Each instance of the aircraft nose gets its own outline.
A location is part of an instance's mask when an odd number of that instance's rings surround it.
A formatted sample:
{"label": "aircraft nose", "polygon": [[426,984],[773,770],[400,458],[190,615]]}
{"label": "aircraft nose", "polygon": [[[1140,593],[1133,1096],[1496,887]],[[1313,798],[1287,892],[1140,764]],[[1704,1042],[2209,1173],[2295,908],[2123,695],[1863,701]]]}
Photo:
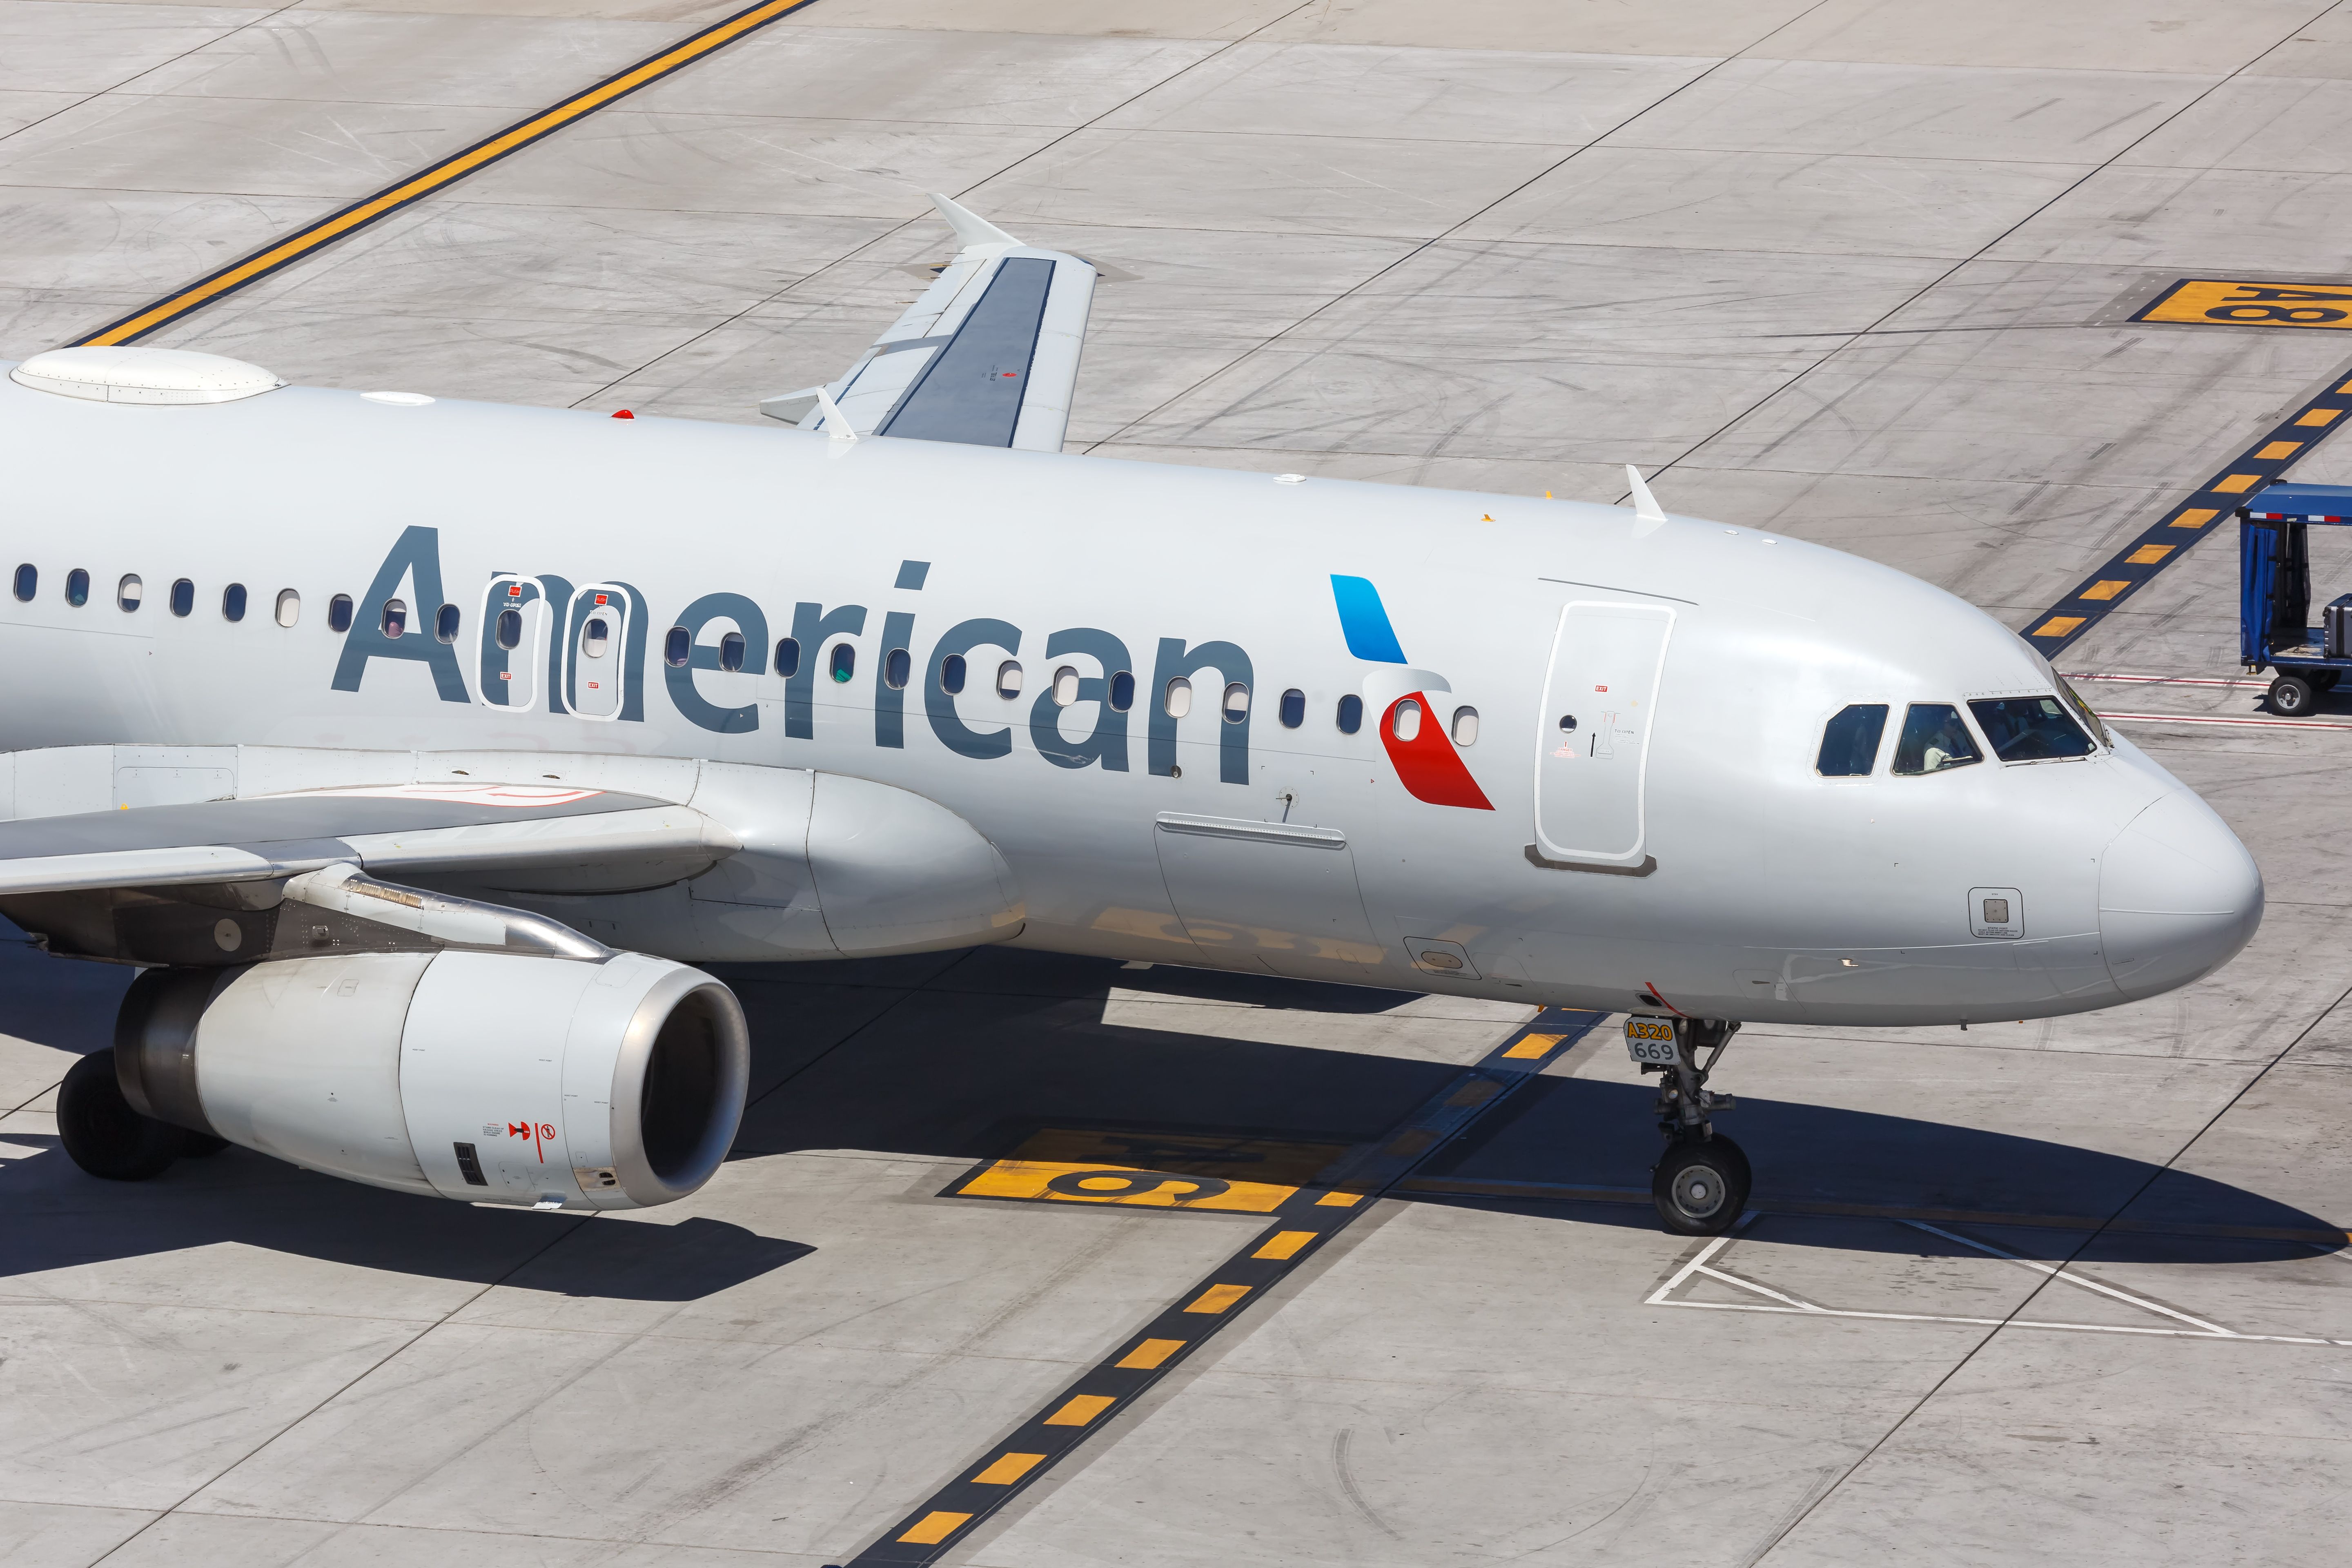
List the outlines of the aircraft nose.
{"label": "aircraft nose", "polygon": [[2127,998],[2141,999],[2186,984],[2220,967],[2246,945],[2260,923],[2265,900],[2261,875],[2251,856],[2217,813],[2192,794],[2168,793],[2140,813],[2108,846],[2100,863],[2100,912],[2103,949],[2112,978]]}

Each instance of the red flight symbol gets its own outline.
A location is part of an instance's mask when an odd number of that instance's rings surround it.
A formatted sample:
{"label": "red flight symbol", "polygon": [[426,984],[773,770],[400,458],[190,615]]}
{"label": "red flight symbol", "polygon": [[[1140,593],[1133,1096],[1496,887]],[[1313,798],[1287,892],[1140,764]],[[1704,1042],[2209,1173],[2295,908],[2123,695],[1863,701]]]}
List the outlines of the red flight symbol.
{"label": "red flight symbol", "polygon": [[556,1137],[556,1129],[551,1124],[542,1122],[535,1123],[527,1121],[520,1123],[509,1122],[508,1129],[509,1136],[529,1138],[534,1142],[540,1163],[545,1163],[544,1142]]}

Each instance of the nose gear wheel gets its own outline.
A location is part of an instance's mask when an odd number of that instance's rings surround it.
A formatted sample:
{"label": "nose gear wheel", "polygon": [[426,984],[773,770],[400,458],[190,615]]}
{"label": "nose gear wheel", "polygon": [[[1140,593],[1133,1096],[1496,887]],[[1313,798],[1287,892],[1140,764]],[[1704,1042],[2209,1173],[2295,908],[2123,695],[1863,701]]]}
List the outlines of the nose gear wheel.
{"label": "nose gear wheel", "polygon": [[1750,1167],[1743,1151],[1729,1138],[1717,1135],[1706,1138],[1680,1140],[1670,1145],[1653,1172],[1653,1196],[1664,1228],[1675,1234],[1688,1236],[1720,1236],[1732,1228],[1744,1212],[1752,1184]]}

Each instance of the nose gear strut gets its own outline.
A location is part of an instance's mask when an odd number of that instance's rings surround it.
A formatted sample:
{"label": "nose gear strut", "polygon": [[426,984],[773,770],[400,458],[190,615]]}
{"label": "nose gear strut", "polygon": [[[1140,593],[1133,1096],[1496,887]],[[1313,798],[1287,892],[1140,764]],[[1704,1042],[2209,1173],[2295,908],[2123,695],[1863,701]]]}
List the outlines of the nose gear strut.
{"label": "nose gear strut", "polygon": [[1643,1025],[1671,1024],[1674,1036],[1674,1062],[1640,1062],[1641,1072],[1662,1075],[1654,1112],[1667,1148],[1653,1170],[1653,1196],[1664,1226],[1673,1234],[1717,1237],[1733,1228],[1744,1212],[1753,1181],[1748,1162],[1736,1142],[1714,1132],[1713,1117],[1737,1108],[1733,1097],[1706,1089],[1706,1079],[1740,1025],[1732,1020],[1643,1017]]}

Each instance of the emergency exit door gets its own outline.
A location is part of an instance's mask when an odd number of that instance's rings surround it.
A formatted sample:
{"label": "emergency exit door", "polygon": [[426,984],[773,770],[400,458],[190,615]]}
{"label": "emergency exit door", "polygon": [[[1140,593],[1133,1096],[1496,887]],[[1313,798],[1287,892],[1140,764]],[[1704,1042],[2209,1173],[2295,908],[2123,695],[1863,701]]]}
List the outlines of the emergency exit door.
{"label": "emergency exit door", "polygon": [[1535,811],[1537,847],[1546,858],[1607,866],[1638,866],[1646,855],[1645,785],[1656,699],[1675,614],[1657,605],[1580,601],[1565,606],[1555,642],[1539,723]]}

